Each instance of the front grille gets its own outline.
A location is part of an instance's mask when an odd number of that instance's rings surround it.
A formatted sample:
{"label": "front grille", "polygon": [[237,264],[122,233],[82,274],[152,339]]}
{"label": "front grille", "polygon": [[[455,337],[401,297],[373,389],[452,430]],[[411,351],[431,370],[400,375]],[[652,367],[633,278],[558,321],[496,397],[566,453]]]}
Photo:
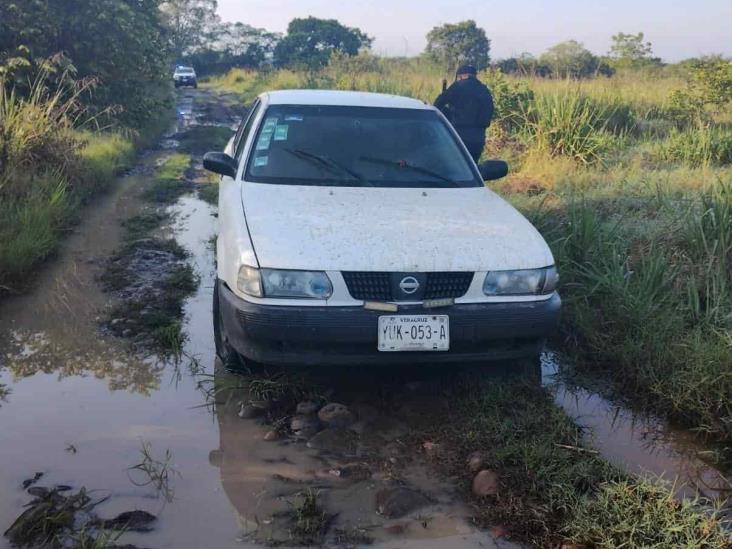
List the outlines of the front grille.
{"label": "front grille", "polygon": [[473,272],[433,272],[427,274],[427,280],[424,299],[459,298],[463,296],[468,290],[473,278]]}
{"label": "front grille", "polygon": [[390,274],[386,272],[342,272],[343,276],[351,296],[355,299],[367,301],[392,301],[392,291]]}
{"label": "front grille", "polygon": [[424,280],[424,289],[419,294],[420,300],[427,299],[456,298],[462,297],[468,290],[473,278],[473,272],[432,272],[421,274],[378,272],[343,272],[342,274],[350,294],[355,299],[367,301],[408,301],[413,300],[399,292],[398,282],[405,276],[414,276]]}

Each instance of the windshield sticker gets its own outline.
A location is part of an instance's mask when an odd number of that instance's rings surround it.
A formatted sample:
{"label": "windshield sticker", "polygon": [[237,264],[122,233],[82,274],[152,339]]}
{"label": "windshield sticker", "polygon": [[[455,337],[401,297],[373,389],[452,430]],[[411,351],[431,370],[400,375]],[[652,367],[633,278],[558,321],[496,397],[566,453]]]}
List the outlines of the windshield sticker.
{"label": "windshield sticker", "polygon": [[278,117],[270,117],[265,120],[265,122],[263,126],[263,131],[265,131],[269,129],[273,129],[277,124],[278,120]]}
{"label": "windshield sticker", "polygon": [[283,141],[287,140],[289,125],[277,125],[274,132],[274,141]]}
{"label": "windshield sticker", "polygon": [[264,150],[268,150],[270,146],[271,136],[272,136],[271,132],[266,134],[262,134],[259,138],[256,146],[256,150],[259,151]]}
{"label": "windshield sticker", "polygon": [[258,156],[260,157],[255,157],[254,162],[254,166],[256,167],[260,167],[267,166],[268,164],[268,156]]}
{"label": "windshield sticker", "polygon": [[289,114],[284,117],[285,122],[286,121],[303,121],[304,118],[302,114]]}

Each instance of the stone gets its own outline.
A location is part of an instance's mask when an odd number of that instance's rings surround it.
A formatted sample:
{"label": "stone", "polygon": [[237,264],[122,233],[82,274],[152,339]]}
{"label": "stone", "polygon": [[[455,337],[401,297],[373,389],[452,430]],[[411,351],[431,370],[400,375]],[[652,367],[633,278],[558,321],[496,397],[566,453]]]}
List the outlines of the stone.
{"label": "stone", "polygon": [[308,439],[315,435],[320,429],[320,423],[317,417],[310,415],[296,415],[291,419],[290,428],[294,435],[300,438]]}
{"label": "stone", "polygon": [[249,403],[241,403],[240,409],[238,413],[238,416],[243,419],[252,419],[261,416],[265,410],[259,407],[253,405]]}
{"label": "stone", "polygon": [[414,511],[430,504],[432,502],[426,496],[414,490],[403,487],[390,487],[378,491],[376,495],[376,509],[377,513],[389,519],[396,518],[400,518]]}
{"label": "stone", "polygon": [[321,431],[312,437],[307,443],[307,447],[329,453],[335,454],[354,455],[356,451],[358,443],[358,436],[351,431],[343,429],[330,427]]}
{"label": "stone", "polygon": [[112,519],[100,520],[98,524],[99,527],[106,530],[121,530],[143,532],[151,531],[149,524],[157,519],[155,516],[145,511],[139,510],[134,510],[121,513]]}
{"label": "stone", "polygon": [[499,479],[497,473],[492,470],[486,469],[479,472],[474,478],[472,485],[472,490],[474,495],[481,497],[496,495],[499,489]]}
{"label": "stone", "polygon": [[366,480],[371,477],[371,471],[367,464],[363,463],[348,463],[336,468],[333,468],[328,471],[330,475],[337,478],[354,482]]}
{"label": "stone", "polygon": [[275,441],[279,439],[279,435],[277,431],[271,430],[266,433],[265,434],[263,438],[266,441]]}
{"label": "stone", "polygon": [[318,417],[322,423],[329,427],[340,428],[344,428],[349,426],[353,423],[354,418],[347,406],[337,403],[328,403],[318,411]]}
{"label": "stone", "polygon": [[316,402],[310,401],[302,401],[297,404],[296,409],[296,414],[301,415],[312,415],[317,413],[319,406]]}
{"label": "stone", "polygon": [[439,454],[441,450],[441,445],[430,441],[427,441],[423,443],[422,447],[428,457],[433,458]]}
{"label": "stone", "polygon": [[469,457],[467,462],[468,468],[471,472],[476,473],[482,469],[485,463],[485,460],[483,456],[480,452],[473,452]]}

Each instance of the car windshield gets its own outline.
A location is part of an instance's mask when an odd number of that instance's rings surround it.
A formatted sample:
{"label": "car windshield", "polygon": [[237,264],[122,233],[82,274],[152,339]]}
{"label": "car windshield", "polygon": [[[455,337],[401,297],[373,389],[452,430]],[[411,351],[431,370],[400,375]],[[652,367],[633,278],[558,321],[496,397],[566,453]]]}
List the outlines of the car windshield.
{"label": "car windshield", "polygon": [[195,71],[191,68],[187,67],[182,67],[180,68],[179,68],[175,71],[179,74],[193,74],[194,72]]}
{"label": "car windshield", "polygon": [[246,171],[246,180],[259,183],[393,187],[475,187],[483,184],[454,136],[442,119],[433,110],[338,106],[317,106],[275,105],[268,108],[257,133]]}

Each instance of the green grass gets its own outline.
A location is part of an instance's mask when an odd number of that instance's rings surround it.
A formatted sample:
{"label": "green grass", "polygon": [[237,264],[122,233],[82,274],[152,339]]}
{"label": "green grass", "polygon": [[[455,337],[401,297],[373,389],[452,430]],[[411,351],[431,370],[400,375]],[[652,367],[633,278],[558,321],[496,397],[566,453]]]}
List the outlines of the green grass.
{"label": "green grass", "polygon": [[191,160],[190,156],[180,153],[175,153],[166,159],[142,194],[144,200],[159,204],[171,204],[175,202],[177,198],[192,190],[193,186],[187,177],[187,173],[190,168]]}
{"label": "green grass", "polygon": [[[701,511],[702,501],[679,502],[673,499],[669,485],[631,477],[610,465],[584,443],[584,433],[554,404],[550,394],[543,389],[513,382],[471,380],[449,390],[446,396],[451,405],[447,416],[427,429],[428,440],[437,441],[444,450],[436,464],[445,473],[461,480],[465,495],[471,502],[477,524],[484,527],[500,525],[507,529],[511,538],[539,547],[553,548],[569,541],[586,544],[590,547],[708,547],[723,548],[732,542],[732,536],[723,530],[721,518],[711,511]],[[466,466],[469,457],[477,452],[482,456],[485,468],[498,472],[500,486],[497,495],[478,498],[470,490],[473,475]]]}
{"label": "green grass", "polygon": [[[0,291],[20,291],[28,284],[29,276],[38,264],[54,254],[63,236],[77,220],[80,208],[95,193],[108,188],[115,177],[131,166],[135,152],[142,141],[122,133],[107,131],[94,132],[77,129],[85,115],[77,100],[84,87],[77,90],[50,90],[40,78],[34,85],[28,97],[21,99],[0,82],[0,201]],[[162,117],[152,116],[151,121]]]}

